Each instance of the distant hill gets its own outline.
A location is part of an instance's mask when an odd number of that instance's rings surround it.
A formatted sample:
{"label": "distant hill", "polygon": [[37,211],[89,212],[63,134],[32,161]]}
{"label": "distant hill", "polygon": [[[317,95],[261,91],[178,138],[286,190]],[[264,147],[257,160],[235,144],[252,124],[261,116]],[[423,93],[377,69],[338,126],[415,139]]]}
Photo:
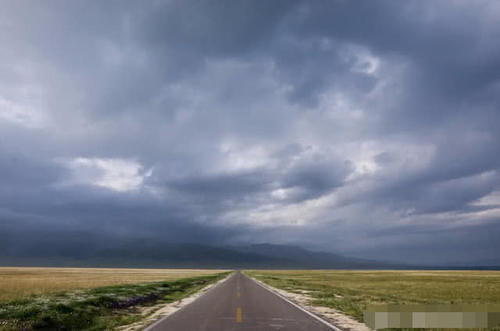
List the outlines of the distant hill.
{"label": "distant hill", "polygon": [[284,267],[297,268],[310,268],[314,269],[329,268],[339,269],[346,268],[377,268],[400,267],[401,265],[387,263],[365,259],[354,258],[326,252],[311,251],[298,246],[265,244],[257,244],[253,245],[236,247],[231,247],[235,250],[242,253],[252,253],[265,257],[280,260]]}
{"label": "distant hill", "polygon": [[13,252],[0,256],[0,264],[18,266],[25,265],[48,266],[90,266],[113,267],[203,268],[293,268],[316,269],[342,269],[379,268],[402,267],[398,265],[368,260],[347,257],[331,253],[310,251],[297,246],[263,244],[221,247],[187,243],[176,244],[170,243],[151,243],[147,241],[130,241],[118,247],[94,249],[90,248],[78,251],[61,249],[53,250],[45,248],[34,251],[29,250]]}

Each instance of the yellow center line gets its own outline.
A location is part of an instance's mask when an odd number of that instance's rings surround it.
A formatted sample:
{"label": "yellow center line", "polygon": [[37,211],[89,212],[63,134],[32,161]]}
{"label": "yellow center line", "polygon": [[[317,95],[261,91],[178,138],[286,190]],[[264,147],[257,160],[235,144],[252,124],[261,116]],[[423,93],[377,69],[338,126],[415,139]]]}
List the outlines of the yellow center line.
{"label": "yellow center line", "polygon": [[242,321],[242,312],[241,308],[238,307],[237,309],[237,313],[236,320],[237,318],[237,323],[241,323]]}
{"label": "yellow center line", "polygon": [[237,295],[239,299],[240,296],[240,292],[238,290]]}

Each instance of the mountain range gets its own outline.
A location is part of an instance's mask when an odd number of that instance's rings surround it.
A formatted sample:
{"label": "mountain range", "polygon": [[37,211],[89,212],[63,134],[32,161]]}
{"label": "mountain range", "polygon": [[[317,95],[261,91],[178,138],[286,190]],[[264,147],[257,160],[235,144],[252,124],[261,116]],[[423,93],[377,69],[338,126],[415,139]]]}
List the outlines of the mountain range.
{"label": "mountain range", "polygon": [[21,249],[5,251],[0,255],[0,265],[6,266],[99,267],[173,268],[212,268],[235,269],[489,269],[496,270],[500,269],[500,261],[478,261],[474,263],[457,262],[439,266],[433,265],[421,265],[372,260],[345,256],[328,252],[314,251],[297,246],[290,245],[258,244],[235,246],[214,246],[191,243],[171,243],[153,242],[146,240],[125,241],[120,246],[98,247],[87,245],[83,241],[73,243],[79,248],[68,246],[59,247],[48,245],[41,247],[25,246]]}
{"label": "mountain range", "polygon": [[196,268],[263,268],[342,269],[385,268],[398,267],[399,265],[364,259],[346,257],[341,255],[331,253],[312,251],[296,246],[288,245],[258,244],[242,246],[213,246],[190,243],[153,243],[146,241],[136,241],[125,243],[118,247],[101,248],[97,249],[89,247],[84,250],[66,249],[28,249],[12,252],[0,255],[0,264],[14,266],[71,266],[116,267]]}

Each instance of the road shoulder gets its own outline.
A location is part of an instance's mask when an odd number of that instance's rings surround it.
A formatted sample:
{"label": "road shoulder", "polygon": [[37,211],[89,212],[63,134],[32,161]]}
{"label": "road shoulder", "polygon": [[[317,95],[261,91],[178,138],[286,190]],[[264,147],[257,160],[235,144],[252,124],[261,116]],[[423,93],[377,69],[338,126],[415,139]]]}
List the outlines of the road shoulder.
{"label": "road shoulder", "polygon": [[313,298],[306,293],[295,293],[276,288],[252,277],[248,277],[267,289],[279,296],[283,297],[294,303],[306,311],[332,324],[337,328],[343,330],[369,331],[372,330],[363,323],[359,322],[335,309],[327,307],[317,306],[312,305]]}
{"label": "road shoulder", "polygon": [[192,294],[189,296],[180,300],[166,304],[160,304],[149,307],[142,308],[141,312],[142,318],[137,322],[119,327],[118,330],[123,331],[131,331],[144,330],[176,312],[188,305],[215,287],[229,279],[234,273],[230,273],[228,276],[216,282],[206,286],[197,292]]}

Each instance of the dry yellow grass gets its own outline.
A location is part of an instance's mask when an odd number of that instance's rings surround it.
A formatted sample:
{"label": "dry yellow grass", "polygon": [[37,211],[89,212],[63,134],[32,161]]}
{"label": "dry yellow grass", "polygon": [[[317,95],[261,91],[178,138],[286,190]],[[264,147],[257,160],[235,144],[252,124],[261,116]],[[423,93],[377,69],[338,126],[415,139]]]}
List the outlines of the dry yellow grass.
{"label": "dry yellow grass", "polygon": [[50,293],[112,285],[149,282],[156,281],[171,280],[213,274],[223,272],[219,270],[173,269],[138,269],[116,268],[43,268],[21,267],[0,267],[0,301],[5,301],[24,298],[34,295],[40,295]]}

